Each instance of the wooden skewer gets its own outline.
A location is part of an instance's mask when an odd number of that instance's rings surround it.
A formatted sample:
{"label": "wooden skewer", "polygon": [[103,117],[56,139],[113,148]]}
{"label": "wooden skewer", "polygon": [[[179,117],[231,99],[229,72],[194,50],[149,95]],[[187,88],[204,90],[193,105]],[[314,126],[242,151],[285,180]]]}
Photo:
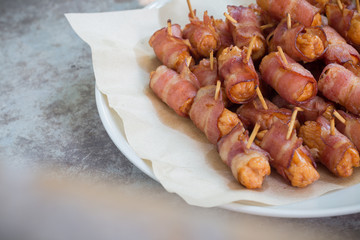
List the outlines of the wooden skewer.
{"label": "wooden skewer", "polygon": [[360,5],[359,0],[356,0],[356,7],[359,14],[360,12]]}
{"label": "wooden skewer", "polygon": [[195,15],[191,5],[190,0],[187,0],[187,3],[191,17],[191,18],[195,18]]}
{"label": "wooden skewer", "polygon": [[343,10],[343,6],[340,0],[337,0],[337,3],[341,11]]}
{"label": "wooden skewer", "polygon": [[210,53],[210,69],[213,70],[214,60],[214,56],[213,49]]}
{"label": "wooden skewer", "polygon": [[274,25],[275,24],[271,23],[269,24],[268,24],[260,26],[260,29],[263,30],[269,28],[274,27]]}
{"label": "wooden skewer", "polygon": [[256,92],[260,100],[262,105],[265,110],[268,110],[268,107],[264,98],[259,87],[260,86],[256,86]]}
{"label": "wooden skewer", "polygon": [[338,120],[344,124],[346,124],[346,119],[341,116],[335,109],[333,112],[333,114]]}
{"label": "wooden skewer", "polygon": [[280,54],[281,58],[282,58],[286,65],[288,65],[288,62],[284,53],[281,47],[279,46],[277,46],[277,48]]}
{"label": "wooden skewer", "polygon": [[260,125],[257,123],[256,123],[252,132],[248,140],[246,147],[248,149],[250,148],[260,128]]}
{"label": "wooden skewer", "polygon": [[287,28],[290,29],[291,29],[292,25],[291,21],[291,17],[290,13],[287,13]]}
{"label": "wooden skewer", "polygon": [[214,100],[215,99],[216,102],[218,100],[221,88],[221,82],[219,79],[217,82],[216,88]]}
{"label": "wooden skewer", "polygon": [[246,58],[246,62],[249,62],[252,52],[254,43],[256,38],[255,34],[251,39],[251,41],[250,41],[248,49]]}
{"label": "wooden skewer", "polygon": [[330,120],[330,133],[333,137],[335,134],[335,119],[332,117]]}
{"label": "wooden skewer", "polygon": [[293,111],[290,123],[286,137],[286,140],[289,140],[293,130],[297,115],[298,111],[302,111],[304,110],[298,107],[295,107],[294,112]]}
{"label": "wooden skewer", "polygon": [[172,36],[172,30],[171,21],[169,18],[167,21],[167,31],[170,36]]}
{"label": "wooden skewer", "polygon": [[235,24],[238,23],[236,20],[227,13],[225,11],[224,15],[229,21]]}
{"label": "wooden skewer", "polygon": [[189,67],[191,63],[192,59],[192,56],[190,56],[186,58],[186,63],[187,67]]}

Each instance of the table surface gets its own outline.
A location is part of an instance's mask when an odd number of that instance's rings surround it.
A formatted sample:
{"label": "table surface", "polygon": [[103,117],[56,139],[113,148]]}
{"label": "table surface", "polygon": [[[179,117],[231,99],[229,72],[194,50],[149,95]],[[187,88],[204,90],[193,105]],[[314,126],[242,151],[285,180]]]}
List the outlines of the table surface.
{"label": "table surface", "polygon": [[[164,238],[178,238],[197,239],[202,238],[219,239],[235,237],[245,237],[245,239],[269,238],[316,239],[360,239],[360,214],[324,218],[304,219],[289,219],[255,216],[233,212],[218,208],[201,208],[188,205],[176,195],[165,191],[162,186],[144,174],[125,158],[109,138],[101,122],[97,111],[94,93],[95,82],[92,65],[90,48],[73,31],[65,18],[63,13],[76,12],[100,12],[126,10],[140,8],[153,1],[150,0],[127,1],[121,0],[81,0],[77,1],[63,0],[1,0],[0,5],[0,41],[1,45],[0,72],[0,158],[2,176],[8,176],[0,186],[4,190],[0,196],[0,237],[6,236],[13,239],[20,239],[24,236],[37,238],[40,233],[53,238],[55,233],[60,232],[57,236],[81,236],[77,239],[108,235],[120,239],[126,238],[133,239],[145,238],[158,239],[159,233]],[[71,205],[58,199],[64,196],[74,200]],[[50,229],[46,235],[43,226],[51,226],[51,222],[58,227]],[[32,217],[37,216],[37,224],[25,217],[25,213]],[[55,212],[61,215],[61,221],[55,217]],[[84,204],[77,202],[92,198]],[[54,212],[55,208],[64,210]],[[29,182],[38,183],[28,186]],[[72,231],[75,225],[78,231]],[[101,220],[101,224],[93,223]],[[85,204],[89,209],[83,209]],[[19,232],[19,226],[24,231]]]}

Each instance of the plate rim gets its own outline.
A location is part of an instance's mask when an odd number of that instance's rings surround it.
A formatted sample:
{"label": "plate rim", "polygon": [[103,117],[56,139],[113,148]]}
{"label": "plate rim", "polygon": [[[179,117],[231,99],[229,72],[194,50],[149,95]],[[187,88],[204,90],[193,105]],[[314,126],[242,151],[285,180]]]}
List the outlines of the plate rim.
{"label": "plate rim", "polygon": [[[238,203],[229,203],[218,207],[232,211],[249,214],[261,216],[289,218],[309,218],[328,217],[352,214],[360,212],[360,202],[358,205],[342,206],[337,208],[313,209],[287,209],[287,205],[271,206],[257,206]],[[95,88],[95,97],[97,109],[101,120],[104,127],[111,140],[127,159],[148,176],[159,183],[159,181],[154,174],[153,170],[142,159],[138,157],[121,132],[116,124],[112,111],[108,103],[106,95],[100,92],[96,85]],[[156,0],[144,7],[145,9],[160,8],[172,0]],[[319,197],[310,200],[315,200],[321,197]],[[295,204],[303,202],[301,201]],[[336,191],[341,192],[342,190]],[[358,186],[360,188],[359,183]]]}

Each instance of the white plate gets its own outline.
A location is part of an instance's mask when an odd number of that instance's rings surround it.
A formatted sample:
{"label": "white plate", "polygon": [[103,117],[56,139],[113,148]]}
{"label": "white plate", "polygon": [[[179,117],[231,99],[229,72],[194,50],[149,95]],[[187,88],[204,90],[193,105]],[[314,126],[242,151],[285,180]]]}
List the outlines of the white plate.
{"label": "white plate", "polygon": [[[350,214],[360,212],[360,184],[341,190],[330,193],[317,198],[292,204],[279,206],[257,206],[239,203],[233,203],[220,206],[223,208],[235,211],[257,215],[279,217],[307,218],[314,217],[323,217]],[[112,140],[119,149],[133,164],[150,177],[157,181],[150,164],[139,158],[126,140],[123,129],[122,121],[118,115],[109,106],[105,95],[103,95],[96,87],[95,92],[97,106],[101,120],[107,132]]]}
{"label": "white plate", "polygon": [[[277,217],[309,218],[312,217],[324,217],[349,214],[360,212],[360,184],[359,184],[352,187],[327,194],[317,198],[292,204],[279,206],[258,206],[241,203],[233,203],[220,206],[223,208],[235,211],[257,215]],[[123,128],[123,123],[119,116],[109,106],[105,95],[103,95],[96,87],[95,91],[97,107],[103,124],[107,132],[112,140],[118,148],[133,164],[150,177],[157,181],[150,164],[147,162],[139,158],[126,140]],[[150,8],[160,7],[170,0],[160,0],[154,2],[145,8]]]}

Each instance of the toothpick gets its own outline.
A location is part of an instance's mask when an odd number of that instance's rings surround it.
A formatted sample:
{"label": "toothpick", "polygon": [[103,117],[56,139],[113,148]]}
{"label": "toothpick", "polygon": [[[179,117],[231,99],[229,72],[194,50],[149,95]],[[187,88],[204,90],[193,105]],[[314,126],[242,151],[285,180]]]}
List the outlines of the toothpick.
{"label": "toothpick", "polygon": [[190,0],[187,0],[187,3],[191,17],[191,18],[195,18],[195,15],[191,5]]}
{"label": "toothpick", "polygon": [[189,67],[191,63],[192,59],[192,56],[190,56],[186,58],[186,63],[187,67]]}
{"label": "toothpick", "polygon": [[304,110],[298,107],[295,107],[294,109],[294,113],[293,111],[290,123],[286,137],[286,140],[289,140],[293,130],[297,115],[298,111],[302,111]]}
{"label": "toothpick", "polygon": [[252,132],[248,140],[246,147],[248,149],[250,149],[251,146],[260,128],[260,125],[257,123],[256,123]]}
{"label": "toothpick", "polygon": [[274,27],[274,24],[272,23],[271,23],[264,25],[260,26],[260,29],[263,30],[269,28]]}
{"label": "toothpick", "polygon": [[225,11],[224,15],[229,21],[235,24],[238,23],[236,20],[227,13]]}
{"label": "toothpick", "polygon": [[254,35],[251,40],[249,44],[249,45],[246,58],[246,62],[249,62],[252,52],[254,43],[256,36]]}
{"label": "toothpick", "polygon": [[169,18],[167,21],[167,30],[169,35],[172,36],[172,30],[171,21]]}
{"label": "toothpick", "polygon": [[337,0],[337,3],[341,11],[343,10],[343,6],[340,0]]}
{"label": "toothpick", "polygon": [[264,98],[259,87],[260,86],[256,86],[256,87],[255,89],[259,99],[260,99],[262,105],[265,110],[268,110],[268,107]]}
{"label": "toothpick", "polygon": [[346,124],[346,119],[341,116],[335,109],[333,112],[333,116],[335,116],[338,120],[344,124]]}
{"label": "toothpick", "polygon": [[213,70],[214,60],[214,56],[213,49],[210,53],[210,69]]}
{"label": "toothpick", "polygon": [[332,117],[330,120],[330,133],[333,137],[335,134],[335,119]]}
{"label": "toothpick", "polygon": [[292,25],[291,21],[291,17],[290,13],[287,13],[287,28],[290,29],[291,29]]}
{"label": "toothpick", "polygon": [[221,82],[219,79],[217,82],[216,88],[214,100],[215,99],[216,102],[218,100],[221,88]]}
{"label": "toothpick", "polygon": [[281,47],[279,46],[277,46],[277,48],[283,61],[285,62],[285,65],[288,65],[288,62],[284,53]]}

